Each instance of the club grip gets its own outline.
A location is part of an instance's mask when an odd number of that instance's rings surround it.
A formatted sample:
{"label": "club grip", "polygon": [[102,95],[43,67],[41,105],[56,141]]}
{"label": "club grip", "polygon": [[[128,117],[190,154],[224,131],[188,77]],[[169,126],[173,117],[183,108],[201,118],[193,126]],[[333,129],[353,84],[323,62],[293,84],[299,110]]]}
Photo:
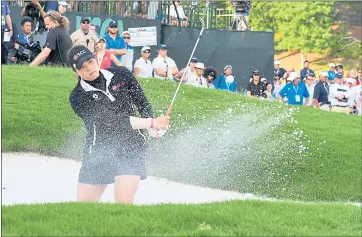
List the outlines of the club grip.
{"label": "club grip", "polygon": [[166,116],[169,116],[171,112],[172,108],[172,104],[170,104],[166,113]]}

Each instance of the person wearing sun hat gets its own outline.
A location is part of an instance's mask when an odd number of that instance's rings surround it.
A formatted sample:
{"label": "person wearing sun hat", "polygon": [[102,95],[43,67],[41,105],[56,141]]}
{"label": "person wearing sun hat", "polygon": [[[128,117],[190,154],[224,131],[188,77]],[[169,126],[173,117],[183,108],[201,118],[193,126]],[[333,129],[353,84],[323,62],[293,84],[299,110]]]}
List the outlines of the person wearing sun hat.
{"label": "person wearing sun hat", "polygon": [[230,65],[226,65],[224,68],[224,73],[216,78],[214,82],[215,89],[226,90],[230,91],[231,92],[236,92],[236,83],[233,76],[232,75],[232,66]]}
{"label": "person wearing sun hat", "polygon": [[300,76],[295,72],[291,72],[287,80],[288,81],[289,81],[279,93],[279,94],[278,98],[281,103],[286,96],[287,100],[288,105],[296,105],[300,106],[303,105],[307,105],[309,102],[309,98],[310,96],[306,86],[303,82],[300,81]]}

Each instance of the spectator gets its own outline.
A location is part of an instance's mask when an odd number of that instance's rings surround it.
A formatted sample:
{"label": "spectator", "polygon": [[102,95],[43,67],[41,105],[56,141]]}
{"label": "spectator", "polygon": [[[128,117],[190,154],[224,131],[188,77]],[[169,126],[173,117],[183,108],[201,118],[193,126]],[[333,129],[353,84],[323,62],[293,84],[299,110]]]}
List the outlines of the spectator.
{"label": "spectator", "polygon": [[196,57],[192,57],[190,61],[190,63],[186,69],[184,68],[179,71],[174,77],[175,77],[175,80],[179,81],[184,73],[185,69],[186,71],[183,80],[185,83],[186,84],[192,84],[195,82],[189,81],[189,78],[196,78],[195,66],[197,62],[198,61]]}
{"label": "spectator", "polygon": [[132,73],[133,69],[132,66],[133,62],[134,52],[134,47],[130,45],[131,37],[130,32],[128,31],[124,31],[122,34],[122,36],[126,44],[126,53],[123,57],[122,55],[122,62],[121,60],[122,65],[126,66]]}
{"label": "spectator", "polygon": [[300,76],[303,81],[305,79],[307,75],[313,74],[313,75],[315,74],[313,70],[309,68],[309,61],[305,60],[307,61],[304,61],[304,67],[300,72]]}
{"label": "spectator", "polygon": [[358,74],[356,78],[356,84],[357,86],[362,84],[362,68],[360,69],[358,69]]}
{"label": "spectator", "polygon": [[134,65],[134,75],[135,77],[148,78],[152,78],[153,76],[153,70],[151,61],[149,59],[151,51],[150,47],[146,46],[143,46],[141,50],[141,57],[138,59],[136,61]]}
{"label": "spectator", "polygon": [[96,30],[96,28],[94,24],[90,24],[89,31],[89,33],[94,35],[94,37],[99,38],[100,38],[97,33]]}
{"label": "spectator", "polygon": [[[305,79],[306,87],[310,96],[311,97],[309,98],[313,98],[315,83],[314,85],[315,80],[314,77],[314,72],[310,72],[313,73],[313,74],[307,74]],[[313,101],[314,100],[310,99],[306,105],[309,106],[313,106]]]}
{"label": "spectator", "polygon": [[178,12],[178,15],[181,22],[181,26],[186,27],[187,27],[188,19],[189,18],[185,15],[184,10],[181,4],[180,5],[180,1],[175,1],[176,9],[177,9],[177,13],[176,12],[175,8],[173,4],[170,5],[170,9],[171,25],[179,25],[178,22],[177,14]]}
{"label": "spectator", "polygon": [[[38,31],[45,31],[46,29],[45,18],[47,15],[47,13],[49,13],[53,11],[58,11],[58,1],[46,1],[32,0],[31,3],[28,4],[22,9],[21,16],[27,16],[27,12],[28,13],[26,9],[27,9],[29,4],[33,5],[39,12],[39,16],[37,20],[38,20],[39,25],[38,26],[35,30]],[[29,18],[33,16],[29,16],[28,14]],[[34,27],[36,27],[35,24]]]}
{"label": "spectator", "polygon": [[[281,61],[278,60],[274,61],[274,73],[278,74],[279,78],[283,78],[284,76],[287,72],[284,68],[280,68],[280,62]],[[285,79],[287,78],[286,76]]]}
{"label": "spectator", "polygon": [[216,89],[227,90],[231,92],[236,92],[236,83],[233,77],[228,77],[232,75],[232,66],[230,65],[226,65],[224,68],[224,74],[221,75],[216,78],[214,82],[214,85]]}
{"label": "spectator", "polygon": [[285,83],[285,82],[282,84],[278,74],[276,73],[274,73],[274,82],[273,84],[274,90],[273,90],[276,95],[278,95],[280,91],[283,87]]}
{"label": "spectator", "polygon": [[86,47],[93,53],[95,52],[95,45],[96,45],[98,41],[95,35],[91,34],[89,30],[90,28],[90,19],[86,17],[83,17],[81,20],[80,29],[79,29],[75,31],[71,34],[71,37],[73,45],[82,45]]}
{"label": "spectator", "polygon": [[357,93],[355,91],[356,86],[355,85],[356,80],[354,78],[350,77],[345,80],[345,84],[350,90],[349,107],[350,105],[350,114],[355,114],[357,113],[356,108],[356,99]]}
{"label": "spectator", "polygon": [[266,88],[267,83],[267,79],[265,78],[261,78],[261,81],[265,88]]}
{"label": "spectator", "polygon": [[100,66],[100,69],[107,69],[111,68],[112,62],[117,66],[121,66],[121,62],[119,62],[115,55],[111,54],[110,52],[105,49],[106,45],[106,42],[104,38],[102,38],[98,40],[95,45],[96,51],[94,54],[96,57],[97,64]]}
{"label": "spectator", "polygon": [[1,63],[6,65],[8,56],[8,51],[4,41],[4,37],[6,33],[9,40],[11,36],[12,38],[13,32],[12,23],[10,14],[11,14],[8,4],[6,1],[1,1],[1,47]]}
{"label": "spectator", "polygon": [[357,95],[356,100],[356,104],[357,112],[359,116],[362,116],[362,90],[359,91],[361,92]]}
{"label": "spectator", "polygon": [[159,49],[158,54],[159,52],[158,57],[153,60],[152,65],[152,66],[154,70],[154,77],[160,79],[169,80],[173,79],[176,74],[178,73],[178,69],[176,64],[174,60],[167,56],[168,48],[166,45],[162,44]]}
{"label": "spectator", "polygon": [[50,29],[46,39],[45,45],[42,51],[33,61],[29,66],[37,66],[45,60],[46,65],[56,65],[67,66],[68,64],[67,57],[67,53],[72,46],[72,41],[70,36],[67,30],[69,21],[65,16],[61,16],[59,12],[53,11],[46,15],[44,19],[47,28]]}
{"label": "spectator", "polygon": [[[16,63],[18,59],[14,57],[16,53],[16,50],[19,50],[20,54],[24,52],[24,47],[19,45],[20,44],[15,43],[15,39],[16,38],[19,41],[30,46],[34,43],[32,32],[32,21],[28,18],[26,18],[21,21],[21,32],[14,38],[14,43],[13,47],[14,49],[13,53],[9,53],[11,62]],[[28,64],[30,62],[23,62],[22,60],[22,63],[24,63]]]}
{"label": "spectator", "polygon": [[343,76],[344,74],[344,72],[343,65],[339,64],[337,65],[336,66],[336,73],[340,72],[340,74],[341,72]]}
{"label": "spectator", "polygon": [[[288,104],[291,105],[305,105],[309,103],[309,98],[310,96],[306,87],[304,83],[299,81],[300,77],[294,72],[292,72],[288,78],[288,81],[292,82],[291,83],[287,83],[283,89],[279,92],[279,101],[282,102],[284,97],[287,97]],[[304,103],[304,99],[305,97],[305,101]]]}
{"label": "spectator", "polygon": [[313,97],[313,102],[314,106],[318,109],[330,111],[329,91],[329,86],[328,82],[329,78],[329,73],[327,72],[321,72],[319,79],[314,88]]}
{"label": "spectator", "polygon": [[147,1],[135,1],[133,5],[133,16],[136,17],[143,18],[147,18],[148,8],[149,2]]}
{"label": "spectator", "polygon": [[335,70],[335,65],[334,63],[330,63],[329,66],[330,70],[329,68],[328,75],[328,80],[331,82],[333,82],[335,78],[336,71]]}
{"label": "spectator", "polygon": [[269,82],[266,86],[266,91],[264,92],[265,96],[266,99],[270,101],[273,101],[277,100],[277,96],[276,95],[273,91],[273,85],[270,83]]}
{"label": "spectator", "polygon": [[[107,30],[107,32],[105,36],[106,42],[106,49],[107,49],[114,55],[115,55],[118,60],[118,61],[122,62],[122,55],[124,55],[127,53],[126,46],[125,42],[123,38],[119,36],[118,23],[117,25],[116,21],[111,21]],[[116,66],[113,62],[111,66]]]}
{"label": "spectator", "polygon": [[58,12],[61,14],[63,14],[68,10],[66,9],[71,7],[71,5],[64,1],[62,1],[58,3]]}
{"label": "spectator", "polygon": [[215,69],[211,68],[206,68],[204,71],[204,76],[206,79],[208,88],[213,89],[215,89],[214,82],[215,78],[217,74],[217,71]]}
{"label": "spectator", "polygon": [[190,85],[198,87],[208,88],[207,82],[205,78],[203,76],[204,70],[205,68],[203,63],[199,62],[197,62],[195,66],[195,78],[190,78],[189,80],[193,82],[192,84],[188,84]]}
{"label": "spectator", "polygon": [[260,73],[257,69],[252,72],[252,76],[251,81],[248,86],[247,89],[247,96],[252,97],[264,97],[265,99],[265,93],[264,93],[266,90],[265,84],[260,81]]}
{"label": "spectator", "polygon": [[331,85],[330,90],[329,99],[331,102],[331,111],[336,112],[340,112],[348,114],[350,113],[350,104],[349,100],[350,96],[350,90],[347,86],[343,84],[343,74],[339,72],[339,73],[336,74],[335,80],[335,84]]}

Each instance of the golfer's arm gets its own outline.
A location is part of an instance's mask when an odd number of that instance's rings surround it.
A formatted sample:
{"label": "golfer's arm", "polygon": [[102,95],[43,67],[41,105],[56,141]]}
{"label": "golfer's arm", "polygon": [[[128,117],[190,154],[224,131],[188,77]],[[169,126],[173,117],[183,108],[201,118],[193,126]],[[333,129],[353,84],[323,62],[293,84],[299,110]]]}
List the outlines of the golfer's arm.
{"label": "golfer's arm", "polygon": [[152,127],[152,119],[154,118],[141,118],[130,116],[130,123],[133,129],[147,129]]}

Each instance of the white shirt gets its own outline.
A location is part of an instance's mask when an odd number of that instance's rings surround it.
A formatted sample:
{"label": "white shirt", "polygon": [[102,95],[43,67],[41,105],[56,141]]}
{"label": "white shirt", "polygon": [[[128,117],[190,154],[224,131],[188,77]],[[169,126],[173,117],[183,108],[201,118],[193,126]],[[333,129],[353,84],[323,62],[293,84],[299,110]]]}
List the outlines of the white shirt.
{"label": "white shirt", "polygon": [[128,47],[127,45],[127,49],[126,54],[121,57],[121,63],[131,71],[133,71],[132,67],[134,51],[133,47]]}
{"label": "white shirt", "polygon": [[310,98],[308,103],[307,106],[309,106],[313,105],[313,101],[314,89],[315,85],[313,84],[310,85],[306,84],[307,89],[310,96],[309,98]]}
{"label": "white shirt", "polygon": [[158,79],[162,79],[166,80],[166,79],[170,80],[173,79],[172,69],[173,67],[177,67],[175,61],[169,57],[164,58],[159,55],[158,56],[158,57],[153,60],[152,65],[153,69],[157,68],[161,68],[163,71],[167,71],[167,76],[165,77],[158,74],[157,73],[155,69],[154,71],[154,77]]}
{"label": "white shirt", "polygon": [[346,107],[350,105],[350,102],[348,101],[340,101],[335,97],[344,97],[348,99],[350,99],[351,95],[351,91],[349,87],[345,85],[334,83],[336,84],[331,84],[329,88],[329,99],[331,103],[331,106],[339,106]]}
{"label": "white shirt", "polygon": [[[207,82],[205,78],[203,76],[199,77],[195,74],[195,76],[192,76],[192,77],[188,79],[188,85],[196,86],[197,87],[208,88]],[[189,81],[190,79],[190,83]]]}
{"label": "white shirt", "polygon": [[[183,7],[180,5],[178,5],[177,8],[178,14],[180,19],[183,20],[181,19],[185,18],[185,15]],[[177,20],[177,16],[173,3],[170,7],[170,16],[176,18]]]}
{"label": "white shirt", "polygon": [[139,72],[138,77],[145,78],[152,78],[152,74],[153,70],[151,61],[148,58],[146,62],[141,56],[139,59],[137,59],[134,65],[135,70],[137,67],[139,70]]}
{"label": "white shirt", "polygon": [[185,82],[185,84],[190,85],[194,84],[196,81],[196,75],[195,68],[193,72],[191,72],[191,70],[189,66],[184,70],[186,70],[185,74],[185,78],[183,79],[188,79]]}
{"label": "white shirt", "polygon": [[360,85],[352,87],[351,90],[351,104],[353,105],[357,103],[358,97],[360,94],[362,89],[362,85],[360,83]]}

